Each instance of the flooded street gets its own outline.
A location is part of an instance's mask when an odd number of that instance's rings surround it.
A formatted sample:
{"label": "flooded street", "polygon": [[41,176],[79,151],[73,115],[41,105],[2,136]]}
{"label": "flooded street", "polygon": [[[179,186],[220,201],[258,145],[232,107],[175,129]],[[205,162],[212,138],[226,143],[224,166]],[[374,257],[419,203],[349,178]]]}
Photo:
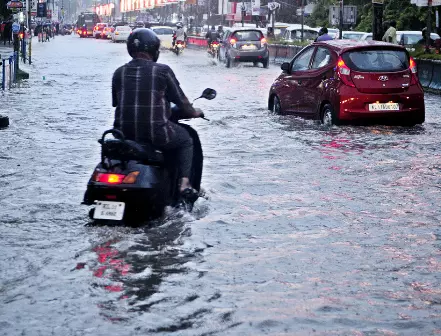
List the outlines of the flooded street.
{"label": "flooded street", "polygon": [[1,109],[10,117],[11,127],[0,131],[0,229],[0,335],[318,335],[441,335],[441,188],[441,136],[440,96],[426,94],[426,124],[412,128],[377,126],[350,126],[326,128],[316,122],[271,114],[267,109],[268,88],[281,70],[273,64],[269,69],[255,68],[247,64],[230,69],[211,61],[202,50],[186,50],[180,57],[164,51],[158,60],[171,66],[188,97],[195,98],[208,86],[218,91],[216,100],[196,102],[210,120],[190,121],[201,137],[205,159],[202,185],[209,200],[199,200],[192,214],[169,211],[166,218],[140,228],[88,226],[88,208],[81,204],[87,181],[100,158],[99,139],[103,131],[112,127],[111,80],[114,69],[130,60],[125,45],[74,36],[60,37],[49,43],[35,44],[29,82],[1,97]]}

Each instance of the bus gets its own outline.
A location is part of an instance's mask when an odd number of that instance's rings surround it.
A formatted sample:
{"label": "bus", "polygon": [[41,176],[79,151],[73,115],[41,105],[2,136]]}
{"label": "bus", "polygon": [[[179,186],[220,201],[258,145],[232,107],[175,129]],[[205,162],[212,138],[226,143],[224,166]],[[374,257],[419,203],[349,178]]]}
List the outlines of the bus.
{"label": "bus", "polygon": [[77,29],[82,30],[85,24],[87,32],[87,36],[93,36],[93,30],[96,24],[100,22],[100,18],[99,17],[96,13],[92,12],[83,12],[78,16],[77,25]]}

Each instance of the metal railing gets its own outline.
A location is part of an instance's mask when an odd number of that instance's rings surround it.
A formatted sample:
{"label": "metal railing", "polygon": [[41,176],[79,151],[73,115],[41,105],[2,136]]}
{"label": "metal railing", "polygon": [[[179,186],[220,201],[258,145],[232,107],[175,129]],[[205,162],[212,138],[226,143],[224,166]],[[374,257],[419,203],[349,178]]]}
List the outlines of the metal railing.
{"label": "metal railing", "polygon": [[17,80],[16,75],[16,65],[18,61],[18,53],[14,52],[13,55],[8,56],[10,57],[0,59],[0,89],[4,91],[13,87]]}

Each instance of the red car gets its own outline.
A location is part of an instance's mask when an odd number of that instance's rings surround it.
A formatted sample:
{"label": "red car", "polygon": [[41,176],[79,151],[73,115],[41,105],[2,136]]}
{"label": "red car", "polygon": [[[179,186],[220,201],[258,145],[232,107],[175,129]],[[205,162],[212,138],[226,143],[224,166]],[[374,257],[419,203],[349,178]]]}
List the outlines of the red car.
{"label": "red car", "polygon": [[390,123],[409,126],[424,123],[425,117],[424,92],[417,76],[417,66],[404,47],[382,42],[371,41],[332,40],[310,44],[298,53],[291,62],[282,64],[282,73],[271,86],[268,103],[269,109],[278,114],[292,114],[320,120],[325,124],[338,124],[346,122],[364,121]]}

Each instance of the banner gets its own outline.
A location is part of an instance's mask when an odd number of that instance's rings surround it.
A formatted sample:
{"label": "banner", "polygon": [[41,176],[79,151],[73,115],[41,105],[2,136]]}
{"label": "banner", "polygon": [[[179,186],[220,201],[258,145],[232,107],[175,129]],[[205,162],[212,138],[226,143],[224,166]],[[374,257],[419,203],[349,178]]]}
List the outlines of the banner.
{"label": "banner", "polygon": [[251,15],[260,15],[260,0],[251,0]]}
{"label": "banner", "polygon": [[[414,4],[420,7],[428,6],[428,0],[411,0],[411,4]],[[441,0],[432,0],[432,6],[441,6]]]}

